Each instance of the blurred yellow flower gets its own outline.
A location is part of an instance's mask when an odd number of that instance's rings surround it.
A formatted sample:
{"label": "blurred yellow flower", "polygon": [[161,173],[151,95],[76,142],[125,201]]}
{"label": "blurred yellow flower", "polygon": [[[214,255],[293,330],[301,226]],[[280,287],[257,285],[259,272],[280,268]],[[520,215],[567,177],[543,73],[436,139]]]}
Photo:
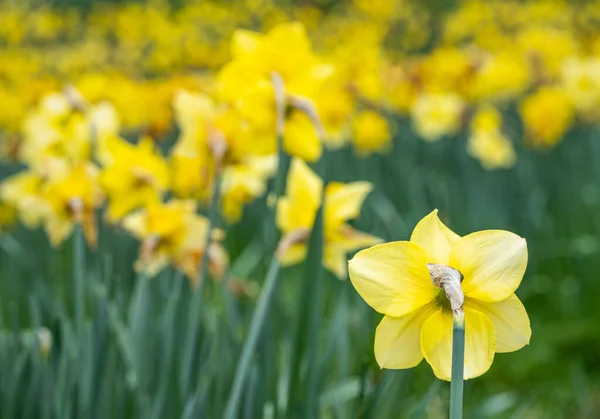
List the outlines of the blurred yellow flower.
{"label": "blurred yellow flower", "polygon": [[367,110],[360,113],[355,116],[353,122],[353,144],[360,155],[368,155],[374,152],[378,152],[387,151],[391,145],[391,135],[389,125],[386,119],[376,112]]}
{"label": "blurred yellow flower", "polygon": [[457,94],[421,94],[413,104],[411,110],[411,117],[417,133],[426,141],[434,141],[438,140],[444,136],[456,134],[461,126],[461,122],[464,106],[463,100]]}
{"label": "blurred yellow flower", "polygon": [[242,162],[226,166],[223,172],[222,187],[221,186],[223,214],[228,221],[233,222],[239,221],[241,217],[244,206],[259,197],[264,195],[267,189],[266,183],[269,177],[275,173],[277,166],[277,157],[274,155],[270,156],[249,156]]}
{"label": "blurred yellow flower", "polygon": [[538,91],[527,97],[523,100],[520,106],[521,117],[531,145],[538,147],[543,146],[549,147],[553,146],[561,140],[565,132],[569,127],[572,121],[574,112],[572,103],[567,95],[564,91],[554,87],[542,87]]}
{"label": "blurred yellow flower", "polygon": [[588,120],[595,120],[599,117],[600,97],[600,59],[596,58],[583,59],[572,59],[564,63],[562,70],[562,85],[565,91],[580,114]]}
{"label": "blurred yellow flower", "polygon": [[477,100],[511,99],[524,91],[528,85],[530,78],[528,66],[522,55],[511,51],[502,51],[498,53],[484,58],[482,63],[476,74],[472,90],[472,96]]}
{"label": "blurred yellow flower", "polygon": [[[325,202],[324,227],[324,266],[341,279],[345,279],[347,274],[346,254],[350,252],[380,242],[379,238],[358,231],[345,223],[349,220],[358,217],[365,198],[372,189],[372,185],[367,182],[356,182],[345,184],[335,182],[327,185],[324,196]],[[308,237],[322,200],[323,181],[301,160],[295,157],[291,164],[287,182],[286,195],[277,201],[277,226],[284,235],[291,234],[300,234]],[[305,258],[307,250],[307,244],[304,240],[289,247],[282,257],[282,265],[291,265],[301,261]]]}
{"label": "blurred yellow flower", "polygon": [[27,170],[16,174],[3,180],[0,184],[0,199],[17,209],[19,218],[27,227],[32,228],[39,226],[48,211],[47,203],[42,196],[44,180],[39,174],[30,170]]}
{"label": "blurred yellow flower", "polygon": [[138,207],[149,205],[160,201],[163,194],[169,186],[169,173],[167,164],[164,159],[156,149],[150,137],[143,137],[136,146],[118,138],[109,138],[107,149],[111,156],[111,162],[101,172],[101,184],[109,200],[107,217],[110,222],[117,222],[128,213]]}
{"label": "blurred yellow flower", "polygon": [[516,154],[513,146],[510,140],[503,134],[501,129],[502,119],[500,112],[494,107],[488,106],[480,109],[475,115],[471,123],[471,134],[468,139],[467,148],[469,154],[479,160],[483,167],[489,170],[512,167],[516,161]]}
{"label": "blurred yellow flower", "polygon": [[49,179],[43,190],[43,197],[48,204],[49,210],[44,219],[45,229],[53,246],[57,246],[65,240],[72,232],[75,224],[80,224],[85,234],[89,246],[95,247],[97,239],[96,211],[104,199],[98,181],[98,170],[92,163],[80,163],[65,173],[60,173]]}
{"label": "blurred yellow flower", "polygon": [[291,155],[302,159],[309,162],[314,162],[318,160],[322,152],[322,147],[321,140],[317,131],[311,119],[302,111],[298,110],[294,110],[291,115],[287,120],[285,124],[283,142],[284,149]]}
{"label": "blurred yellow flower", "polygon": [[23,124],[23,142],[20,147],[20,159],[31,167],[42,171],[47,170],[47,165],[56,159],[63,159],[73,163],[89,159],[91,150],[90,140],[91,126],[81,109],[77,109],[67,96],[61,93],[52,93],[43,97],[38,107],[28,114]]}
{"label": "blurred yellow flower", "polygon": [[486,230],[460,237],[440,221],[435,210],[419,222],[412,233],[410,240],[381,244],[359,252],[349,263],[350,280],[360,295],[372,308],[385,315],[377,329],[375,339],[375,357],[381,368],[398,369],[413,368],[425,358],[439,379],[450,381],[451,370],[452,326],[453,320],[452,309],[444,291],[433,284],[431,269],[438,267],[459,273],[463,279],[461,285],[464,296],[463,310],[466,325],[464,378],[469,379],[484,374],[491,366],[495,353],[516,351],[529,343],[531,332],[529,320],[524,307],[514,293],[521,281],[527,265],[527,248],[525,240],[510,232],[499,230]]}
{"label": "blurred yellow flower", "polygon": [[125,229],[142,241],[136,268],[149,276],[154,276],[171,263],[183,272],[193,284],[196,284],[200,262],[205,251],[209,252],[208,258],[210,272],[217,278],[222,276],[227,264],[227,256],[217,241],[213,241],[209,244],[208,251],[205,247],[209,226],[208,220],[204,217],[196,214],[196,204],[191,200],[172,200],[164,204],[160,203],[150,205],[127,216],[122,222]]}

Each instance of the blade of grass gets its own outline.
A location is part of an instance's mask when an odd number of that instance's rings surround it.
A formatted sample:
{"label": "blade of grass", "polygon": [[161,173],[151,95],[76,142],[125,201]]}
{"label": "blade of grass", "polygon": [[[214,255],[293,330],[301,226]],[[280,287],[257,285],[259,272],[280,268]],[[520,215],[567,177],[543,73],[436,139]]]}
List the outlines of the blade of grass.
{"label": "blade of grass", "polygon": [[218,173],[215,180],[214,188],[209,211],[209,223],[205,245],[205,250],[201,258],[198,277],[188,310],[186,339],[183,348],[184,349],[180,372],[180,389],[184,396],[189,394],[190,388],[191,374],[194,368],[192,367],[193,363],[197,340],[203,294],[208,272],[208,251],[214,227],[217,219],[221,190],[222,175]]}
{"label": "blade of grass", "polygon": [[243,388],[251,367],[251,359],[254,352],[270,308],[271,302],[279,275],[279,270],[280,264],[278,259],[274,257],[271,262],[263,288],[258,300],[254,314],[251,321],[248,336],[245,341],[235,374],[232,388],[228,400],[224,417],[226,419],[232,419],[236,418],[243,393]]}

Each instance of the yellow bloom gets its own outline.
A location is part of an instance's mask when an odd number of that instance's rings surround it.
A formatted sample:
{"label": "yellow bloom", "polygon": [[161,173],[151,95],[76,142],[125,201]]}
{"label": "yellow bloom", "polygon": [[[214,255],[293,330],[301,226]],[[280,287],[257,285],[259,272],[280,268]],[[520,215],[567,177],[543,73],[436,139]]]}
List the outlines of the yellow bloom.
{"label": "yellow bloom", "polygon": [[243,162],[226,166],[223,172],[222,187],[221,186],[222,198],[223,214],[228,221],[233,222],[238,221],[241,217],[244,206],[264,194],[267,188],[266,183],[269,177],[273,175],[277,166],[277,159],[275,155],[266,157],[256,156],[248,156]]}
{"label": "yellow bloom", "polygon": [[158,202],[169,184],[169,175],[168,166],[159,152],[155,149],[152,139],[148,137],[143,137],[136,146],[118,138],[112,138],[108,140],[108,149],[112,162],[104,168],[101,174],[101,184],[109,199],[107,217],[112,222],[118,221],[128,213],[138,207]]}
{"label": "yellow bloom", "polygon": [[354,132],[353,141],[355,147],[359,154],[363,155],[367,155],[374,152],[386,151],[390,146],[391,137],[389,125],[386,119],[376,112],[372,111],[364,111],[355,116],[353,123],[353,128]]}
{"label": "yellow bloom", "polygon": [[21,160],[37,170],[44,171],[48,169],[48,164],[52,164],[53,160],[62,159],[75,163],[85,160],[90,157],[91,147],[90,139],[91,127],[89,122],[81,110],[75,108],[65,95],[57,92],[43,97],[38,107],[28,114],[23,124],[23,142],[19,150]]}
{"label": "yellow bloom", "polygon": [[[345,223],[349,220],[358,217],[365,198],[372,189],[372,185],[367,182],[354,182],[348,184],[332,183],[326,186],[325,193],[324,235],[324,266],[341,279],[345,279],[347,271],[346,260],[346,253],[380,242],[379,238],[357,231]],[[277,226],[284,234],[301,233],[308,235],[313,225],[317,211],[321,205],[323,182],[301,159],[294,158],[291,164],[287,182],[286,195],[277,201]],[[306,257],[307,245],[304,241],[290,247],[283,256],[281,261],[283,265],[291,265],[301,261]]]}
{"label": "yellow bloom", "polygon": [[0,199],[1,199],[17,209],[20,220],[27,226],[31,228],[39,226],[48,211],[47,203],[42,196],[44,180],[40,175],[30,170],[16,174],[4,180],[0,184]]}
{"label": "yellow bloom", "polygon": [[473,85],[472,96],[476,99],[481,100],[504,99],[510,99],[521,93],[527,87],[530,77],[527,63],[520,54],[506,51],[485,58],[476,75]]}
{"label": "yellow bloom", "polygon": [[565,132],[571,123],[573,116],[573,106],[568,96],[561,89],[550,87],[542,87],[535,93],[529,96],[522,101],[520,108],[521,117],[530,141],[533,146],[553,146],[561,140]]}
{"label": "yellow bloom", "polygon": [[446,135],[451,135],[457,133],[461,126],[461,119],[464,107],[463,100],[458,96],[454,94],[423,94],[416,99],[411,108],[411,115],[417,133],[426,141],[436,141]]}
{"label": "yellow bloom", "polygon": [[569,60],[563,65],[562,82],[565,91],[578,111],[587,119],[595,119],[599,117],[598,108],[600,105],[600,59],[594,58],[585,60]]}
{"label": "yellow bloom", "polygon": [[81,224],[88,243],[93,248],[96,244],[97,235],[96,218],[96,210],[102,202],[103,198],[98,182],[98,170],[92,163],[81,163],[66,173],[61,173],[50,179],[44,189],[43,196],[49,206],[49,210],[44,219],[45,229],[53,246],[57,246],[71,234],[75,224]]}
{"label": "yellow bloom", "polygon": [[529,320],[524,307],[514,293],[521,281],[527,265],[527,247],[524,239],[508,231],[490,230],[477,232],[461,237],[452,231],[440,221],[435,210],[419,222],[412,233],[410,240],[381,244],[359,252],[349,263],[350,278],[357,291],[370,306],[385,316],[377,328],[375,339],[375,356],[381,368],[402,369],[415,367],[425,358],[439,379],[451,380],[452,313],[447,295],[433,284],[428,264],[441,264],[459,271],[463,278],[461,285],[464,294],[465,338],[465,357],[464,378],[469,379],[483,374],[490,368],[495,353],[516,351],[529,343],[531,332]]}
{"label": "yellow bloom", "polygon": [[321,142],[317,131],[313,123],[305,113],[299,110],[294,110],[292,114],[285,124],[283,143],[285,149],[290,155],[298,157],[310,162],[315,162],[321,156],[322,150]]}
{"label": "yellow bloom", "polygon": [[483,167],[489,170],[501,168],[510,168],[516,163],[516,154],[513,146],[510,140],[502,133],[501,128],[502,118],[500,113],[493,107],[486,107],[479,110],[474,117],[471,123],[471,134],[468,140],[467,149],[469,154],[479,160]]}
{"label": "yellow bloom", "polygon": [[[142,271],[150,276],[154,276],[170,263],[185,273],[189,280],[196,283],[199,264],[205,251],[205,243],[209,227],[208,220],[204,217],[196,214],[196,204],[190,200],[172,200],[165,204],[159,203],[137,211],[127,216],[123,221],[123,227],[142,242],[139,257],[136,263],[136,269]],[[227,262],[227,258],[221,246],[216,241],[209,244],[209,268],[215,277],[222,276]]]}
{"label": "yellow bloom", "polygon": [[312,51],[310,41],[302,24],[297,22],[279,24],[265,34],[244,30],[238,30],[233,34],[231,51],[234,59],[222,69],[219,75],[219,87],[223,100],[234,102],[244,97],[245,93],[257,84],[265,83],[269,85],[272,72],[277,72],[283,79],[287,92],[299,96],[310,97],[331,72],[330,68],[323,65]]}

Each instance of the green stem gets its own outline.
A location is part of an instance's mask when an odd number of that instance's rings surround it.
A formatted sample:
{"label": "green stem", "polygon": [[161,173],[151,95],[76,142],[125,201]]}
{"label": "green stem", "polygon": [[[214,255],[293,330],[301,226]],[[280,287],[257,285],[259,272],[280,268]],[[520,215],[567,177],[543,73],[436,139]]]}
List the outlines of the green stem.
{"label": "green stem", "polygon": [[245,381],[250,371],[251,359],[255,349],[266,319],[277,282],[280,264],[278,259],[274,257],[271,262],[263,288],[258,300],[256,308],[250,324],[249,332],[244,344],[241,355],[236,370],[224,417],[226,419],[234,419],[237,414]]}
{"label": "green stem", "polygon": [[[84,234],[81,225],[76,225],[73,240],[73,278],[74,282],[73,286],[74,294],[74,310],[76,330],[76,353],[78,362],[82,362],[84,346],[84,322],[85,300],[84,276],[85,256],[85,247]],[[83,414],[84,410],[84,369],[80,366],[77,381],[77,414]]]}
{"label": "green stem", "polygon": [[75,229],[73,241],[73,269],[74,291],[74,310],[77,333],[80,339],[83,333],[83,327],[85,304],[84,273],[84,269],[85,247],[83,231],[81,226],[77,225]]}
{"label": "green stem", "polygon": [[222,177],[219,172],[215,179],[215,183],[209,211],[209,225],[206,238],[204,251],[200,263],[199,272],[195,288],[190,302],[187,323],[186,343],[184,346],[183,360],[181,366],[181,381],[180,385],[184,395],[188,394],[194,356],[195,352],[199,321],[204,289],[208,272],[208,252],[214,227],[218,213],[218,208],[221,191],[221,185]]}
{"label": "green stem", "polygon": [[451,387],[450,400],[450,419],[462,419],[463,401],[463,387],[464,365],[465,328],[464,317],[462,314],[454,317],[453,330],[452,357]]}

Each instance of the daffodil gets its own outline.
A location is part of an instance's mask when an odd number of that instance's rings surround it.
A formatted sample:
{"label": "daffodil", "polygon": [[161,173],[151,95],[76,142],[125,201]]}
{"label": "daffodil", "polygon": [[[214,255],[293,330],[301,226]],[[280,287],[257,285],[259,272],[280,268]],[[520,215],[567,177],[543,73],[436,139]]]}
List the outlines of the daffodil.
{"label": "daffodil", "polygon": [[441,222],[435,210],[419,222],[412,233],[410,240],[381,244],[359,252],[349,263],[350,278],[356,290],[367,303],[384,316],[376,331],[375,340],[375,357],[381,368],[402,369],[415,367],[425,358],[439,379],[450,380],[453,317],[451,303],[442,289],[434,284],[438,269],[458,277],[464,300],[457,303],[462,306],[466,330],[464,378],[468,379],[484,374],[491,366],[495,353],[516,351],[529,343],[531,332],[528,316],[524,307],[514,293],[523,278],[527,263],[527,247],[524,239],[510,232],[499,230],[484,230],[460,237]]}
{"label": "daffodil", "polygon": [[267,189],[266,183],[269,177],[273,175],[277,166],[277,159],[275,155],[263,157],[261,156],[249,156],[242,162],[226,166],[223,172],[222,187],[221,186],[223,214],[228,221],[233,222],[238,221],[241,217],[244,206],[259,197],[263,196]]}
{"label": "daffodil", "polygon": [[45,179],[39,174],[31,170],[25,170],[5,179],[0,184],[0,199],[10,205],[17,209],[20,220],[27,226],[31,228],[39,226],[45,216],[48,212],[48,205],[42,195]]}
{"label": "daffodil", "polygon": [[486,169],[510,168],[516,163],[516,154],[511,141],[503,133],[501,129],[502,119],[500,112],[496,108],[490,107],[484,107],[475,114],[471,123],[471,134],[469,137],[467,147],[468,153],[479,160]]}
{"label": "daffodil", "polygon": [[49,210],[44,219],[45,229],[53,246],[57,246],[65,240],[73,230],[76,223],[81,225],[87,241],[90,246],[95,246],[97,237],[96,211],[104,199],[98,180],[98,170],[92,163],[80,163],[67,172],[59,174],[49,180],[45,186],[43,196],[48,204]]}
{"label": "daffodil", "polygon": [[389,125],[386,119],[376,112],[372,111],[364,111],[355,116],[353,123],[353,142],[356,149],[360,155],[367,155],[373,152],[379,152],[389,150],[391,139],[391,135]]}
{"label": "daffodil", "polygon": [[204,252],[208,251],[209,268],[214,277],[221,277],[227,263],[227,257],[217,240],[213,240],[206,250],[206,239],[209,228],[209,221],[204,217],[196,214],[196,204],[190,200],[173,200],[164,204],[159,203],[137,211],[127,216],[123,221],[125,229],[142,241],[139,256],[135,268],[150,276],[154,276],[171,263],[185,274],[191,282],[195,283],[198,277],[197,272]]}
{"label": "daffodil", "polygon": [[422,94],[416,99],[411,108],[411,116],[417,133],[426,141],[434,141],[438,140],[444,136],[456,134],[459,130],[461,126],[461,118],[464,108],[464,102],[461,97],[455,94]]}
{"label": "daffodil", "polygon": [[169,171],[165,160],[155,148],[152,139],[144,136],[135,146],[119,138],[111,138],[107,140],[107,150],[110,155],[111,163],[102,170],[101,177],[101,184],[108,197],[109,201],[107,216],[111,222],[116,222],[136,208],[160,201],[162,195],[166,190],[169,184]]}
{"label": "daffodil", "polygon": [[562,138],[572,121],[574,113],[574,109],[570,99],[564,91],[560,89],[552,87],[543,87],[523,100],[520,107],[521,116],[530,144],[536,147],[550,147],[556,145]]}
{"label": "daffodil", "polygon": [[[345,279],[347,274],[346,257],[347,253],[381,242],[378,238],[356,230],[347,224],[348,220],[358,217],[363,203],[366,197],[372,189],[372,185],[367,182],[356,182],[345,184],[336,182],[326,185],[324,197],[325,202],[324,225],[324,266],[341,279]],[[299,234],[308,237],[322,200],[323,182],[302,160],[296,158],[292,160],[287,183],[286,195],[278,200],[276,226],[285,234]],[[281,260],[283,265],[291,265],[301,261],[305,258],[307,250],[307,241],[298,240],[284,252]]]}

